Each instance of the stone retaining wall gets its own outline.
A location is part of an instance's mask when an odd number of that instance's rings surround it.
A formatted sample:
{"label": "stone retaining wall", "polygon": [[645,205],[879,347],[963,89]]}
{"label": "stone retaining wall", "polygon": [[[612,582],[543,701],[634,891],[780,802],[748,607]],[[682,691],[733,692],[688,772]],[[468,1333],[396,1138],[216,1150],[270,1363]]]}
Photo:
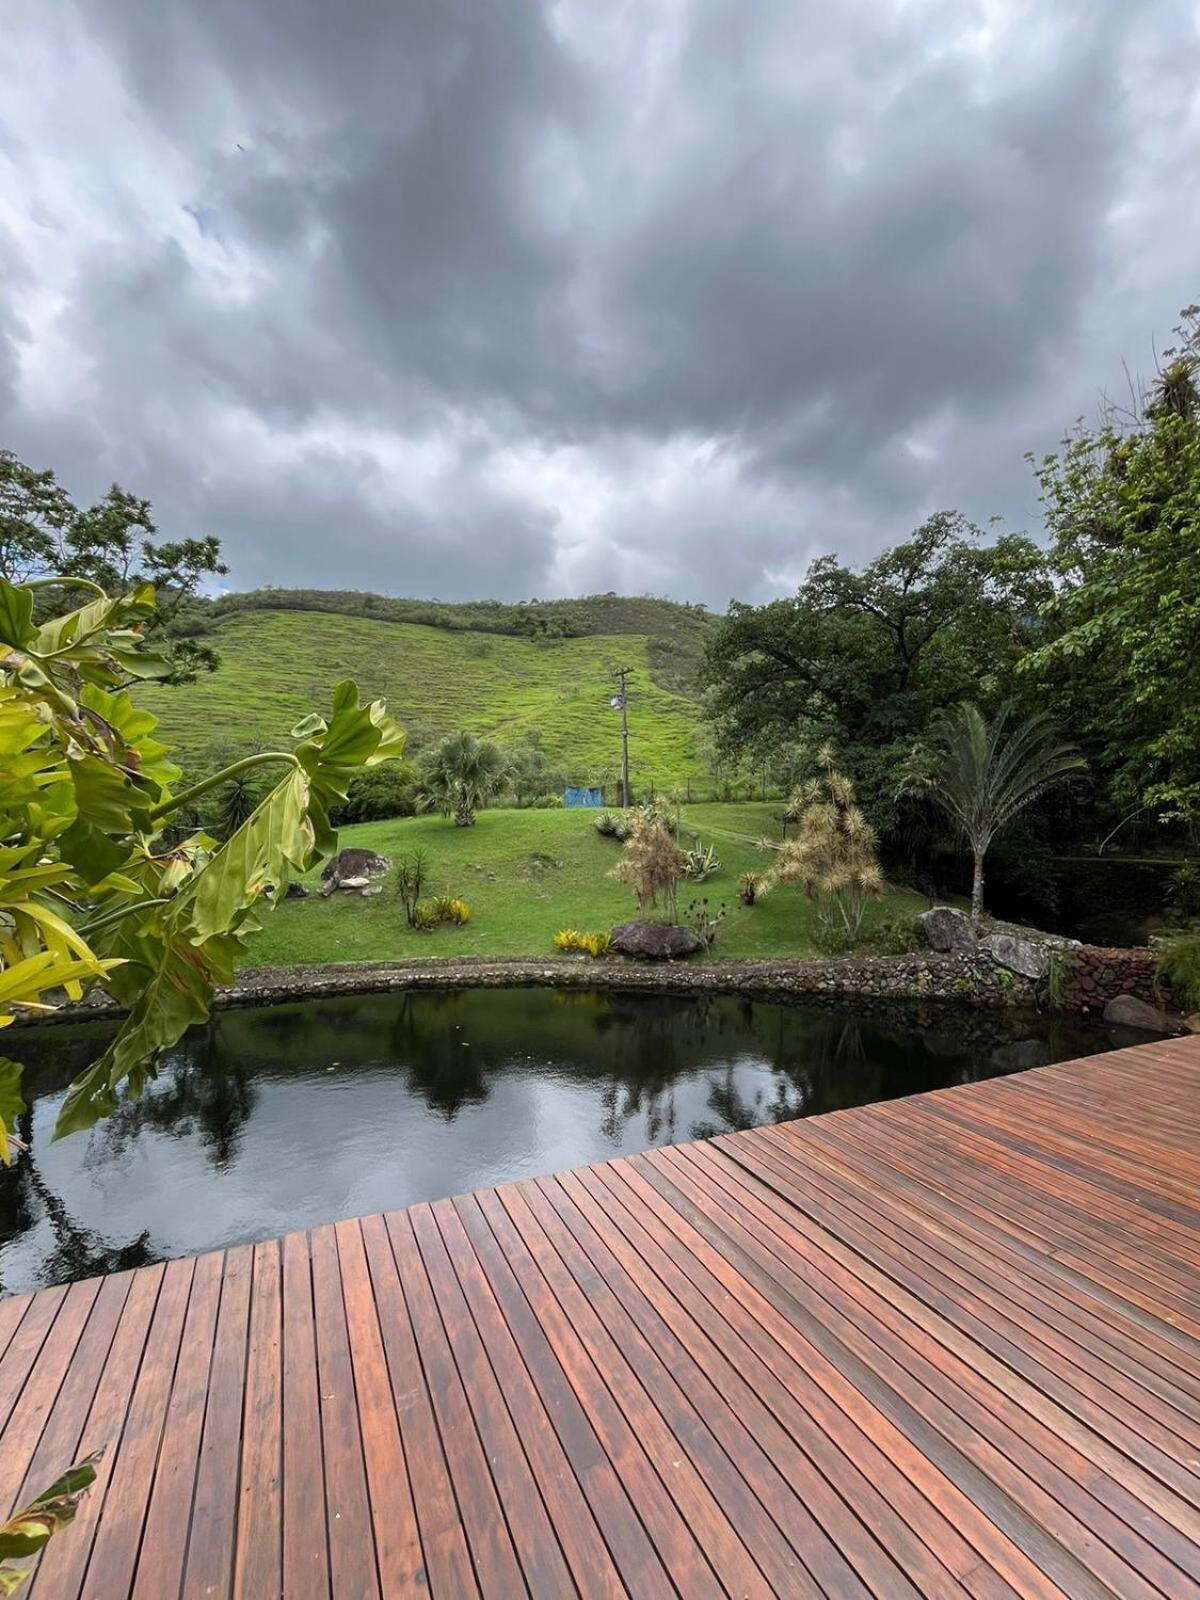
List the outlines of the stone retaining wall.
{"label": "stone retaining wall", "polygon": [[1060,999],[1063,1009],[1076,1012],[1101,1012],[1106,1003],[1117,995],[1128,994],[1154,1005],[1161,1004],[1161,997],[1154,988],[1155,962],[1152,952],[1147,948],[1081,946],[1068,952],[1064,983]]}
{"label": "stone retaining wall", "polygon": [[[776,960],[641,963],[619,959],[592,960],[585,957],[513,958],[425,958],[398,963],[359,963],[248,970],[231,987],[217,991],[217,1006],[243,1006],[348,994],[481,987],[528,986],[654,992],[724,991],[754,998],[857,997],[865,1001],[952,1001],[980,1006],[1047,1005],[1047,986],[1001,968],[984,953],[923,954]],[[1061,996],[1061,1009],[1082,1013],[1102,1011],[1107,1000],[1122,992],[1155,1002],[1150,951],[1083,947],[1068,952],[1069,970]],[[116,1007],[103,1001],[64,1006],[37,1021],[39,1025],[115,1013]]]}

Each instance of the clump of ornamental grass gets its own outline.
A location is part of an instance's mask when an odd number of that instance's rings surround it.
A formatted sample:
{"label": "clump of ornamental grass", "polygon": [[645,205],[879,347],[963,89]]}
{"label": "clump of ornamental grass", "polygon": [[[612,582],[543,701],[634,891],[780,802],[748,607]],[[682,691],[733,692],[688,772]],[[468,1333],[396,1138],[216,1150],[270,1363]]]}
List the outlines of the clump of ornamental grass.
{"label": "clump of ornamental grass", "polygon": [[787,818],[798,825],[798,835],[780,846],[773,876],[777,882],[800,885],[808,898],[816,904],[819,922],[852,937],[858,934],[867,902],[883,894],[884,880],[877,856],[877,835],[860,808],[852,780],[836,768],[834,751],[827,746],[818,755],[822,774],[796,789]]}
{"label": "clump of ornamental grass", "polygon": [[656,910],[661,910],[669,921],[675,922],[677,914],[677,888],[685,869],[684,857],[660,815],[649,808],[638,808],[629,818],[629,830],[620,859],[608,875],[632,889],[639,918],[646,919]]}

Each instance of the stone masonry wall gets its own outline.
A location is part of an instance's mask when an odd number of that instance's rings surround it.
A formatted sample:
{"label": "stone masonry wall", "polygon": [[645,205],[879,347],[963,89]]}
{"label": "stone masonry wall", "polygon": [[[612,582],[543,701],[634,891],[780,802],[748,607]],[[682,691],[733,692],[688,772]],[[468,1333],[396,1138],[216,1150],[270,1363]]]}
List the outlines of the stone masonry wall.
{"label": "stone masonry wall", "polygon": [[[780,960],[644,962],[580,957],[516,958],[426,958],[397,963],[356,963],[245,971],[231,987],[217,992],[218,1006],[254,1005],[345,994],[472,987],[531,986],[653,992],[716,991],[743,994],[752,998],[859,997],[866,1001],[952,1001],[981,1006],[1048,1004],[1047,986],[1001,968],[983,952],[945,954],[926,952],[901,955]],[[1096,1013],[1116,994],[1129,993],[1154,1003],[1153,960],[1148,950],[1078,947],[1067,952],[1070,968],[1060,1000],[1063,1010]],[[63,1006],[37,1022],[70,1021],[116,1010],[108,1001]]]}
{"label": "stone masonry wall", "polygon": [[1109,1000],[1120,994],[1128,994],[1151,1004],[1159,1005],[1161,998],[1154,988],[1155,961],[1152,952],[1146,948],[1081,946],[1069,952],[1069,972],[1062,991],[1061,1001],[1063,1009],[1076,1012],[1100,1012]]}

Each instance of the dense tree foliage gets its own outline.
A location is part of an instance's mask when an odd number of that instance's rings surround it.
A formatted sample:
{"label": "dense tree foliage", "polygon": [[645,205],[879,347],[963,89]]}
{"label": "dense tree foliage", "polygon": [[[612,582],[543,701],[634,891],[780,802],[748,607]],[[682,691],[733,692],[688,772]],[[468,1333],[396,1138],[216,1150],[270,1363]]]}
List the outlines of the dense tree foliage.
{"label": "dense tree foliage", "polygon": [[1107,780],[1114,808],[1148,808],[1169,818],[1200,821],[1200,308],[1190,308],[1155,380],[1137,397],[1131,414],[1108,407],[1098,426],[1080,429],[1037,466],[1056,582],[1054,593],[1042,610],[1044,637],[1021,669],[1083,741]]}
{"label": "dense tree foliage", "polygon": [[[114,484],[97,504],[83,509],[76,507],[51,471],[30,469],[10,451],[0,451],[0,575],[14,583],[54,576],[85,581],[113,594],[126,593],[143,584],[154,585],[158,602],[143,628],[164,647],[171,665],[165,680],[183,682],[216,667],[218,658],[213,648],[196,635],[190,612],[204,577],[225,573],[217,537],[159,542],[149,503]],[[72,585],[64,585],[60,593],[71,594]]]}
{"label": "dense tree foliage", "polygon": [[830,739],[837,745],[875,826],[887,828],[894,820],[895,766],[934,711],[980,689],[984,682],[1003,683],[1018,655],[1030,645],[1036,614],[1050,592],[1043,555],[1030,539],[1010,534],[985,543],[979,530],[954,513],[941,513],[859,571],[828,555],[814,562],[796,595],[755,608],[735,602],[709,641],[704,662],[709,707],[721,746],[733,754],[806,739],[813,752]]}

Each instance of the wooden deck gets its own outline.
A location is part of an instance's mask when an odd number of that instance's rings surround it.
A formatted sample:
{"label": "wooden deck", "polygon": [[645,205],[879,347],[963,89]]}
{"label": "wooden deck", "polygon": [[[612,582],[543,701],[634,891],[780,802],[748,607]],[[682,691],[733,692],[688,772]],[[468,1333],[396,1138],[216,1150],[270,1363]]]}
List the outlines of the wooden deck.
{"label": "wooden deck", "polygon": [[75,1525],[53,1542],[33,1582],[34,1600],[362,1597],[718,1597],[1117,1596],[1124,1600],[1200,1594],[1200,1039],[1134,1049],[1001,1080],[649,1154],[445,1202],[0,1302],[0,1499],[11,1505],[86,1451],[106,1446],[100,1480]]}

